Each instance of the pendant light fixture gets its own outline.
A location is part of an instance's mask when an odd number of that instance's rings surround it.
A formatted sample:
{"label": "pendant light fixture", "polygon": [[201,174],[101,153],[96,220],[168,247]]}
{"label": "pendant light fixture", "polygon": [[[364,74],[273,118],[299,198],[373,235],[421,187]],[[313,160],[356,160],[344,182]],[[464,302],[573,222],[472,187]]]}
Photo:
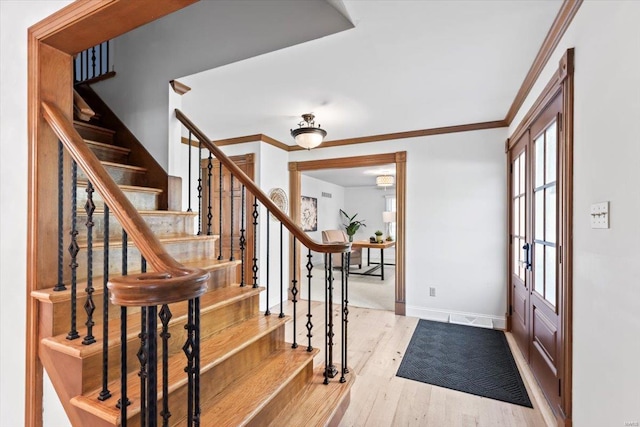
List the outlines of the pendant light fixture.
{"label": "pendant light fixture", "polygon": [[381,175],[376,177],[376,185],[379,187],[390,187],[394,185],[395,181],[395,179],[393,175]]}
{"label": "pendant light fixture", "polygon": [[299,128],[291,130],[291,134],[297,145],[309,150],[318,146],[322,143],[324,138],[328,134],[325,130],[320,128],[320,124],[316,127],[313,114],[309,113],[302,115],[302,121],[298,124]]}

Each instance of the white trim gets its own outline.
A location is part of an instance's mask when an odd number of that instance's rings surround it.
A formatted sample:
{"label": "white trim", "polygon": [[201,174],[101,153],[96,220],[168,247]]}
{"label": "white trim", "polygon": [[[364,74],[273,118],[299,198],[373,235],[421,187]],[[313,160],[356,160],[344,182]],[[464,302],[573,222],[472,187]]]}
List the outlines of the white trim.
{"label": "white trim", "polygon": [[493,328],[504,330],[506,327],[506,318],[503,316],[496,316],[484,314],[462,312],[458,311],[444,310],[434,309],[407,305],[406,310],[406,315],[423,319],[449,323],[450,316],[453,315],[468,317],[475,317],[479,319],[491,320],[493,324]]}

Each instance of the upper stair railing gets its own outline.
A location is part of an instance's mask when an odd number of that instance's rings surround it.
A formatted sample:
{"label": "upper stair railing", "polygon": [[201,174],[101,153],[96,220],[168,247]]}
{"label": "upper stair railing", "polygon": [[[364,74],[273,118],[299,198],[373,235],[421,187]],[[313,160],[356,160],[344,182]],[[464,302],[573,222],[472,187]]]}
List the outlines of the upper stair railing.
{"label": "upper stair railing", "polygon": [[[103,401],[119,396],[119,400],[113,402],[113,408],[119,408],[122,427],[127,424],[127,407],[134,402],[133,414],[139,412],[140,425],[156,426],[158,413],[166,426],[170,415],[168,385],[168,323],[172,316],[169,304],[188,300],[188,313],[186,341],[183,347],[186,358],[186,372],[190,396],[199,396],[199,351],[200,345],[199,312],[200,296],[207,292],[209,273],[196,268],[188,268],[177,262],[167,251],[98,159],[59,108],[44,101],[42,107],[44,117],[59,139],[58,158],[58,282],[53,291],[66,291],[64,267],[65,225],[70,223],[68,250],[71,256],[69,281],[71,310],[68,341],[81,338],[77,322],[78,267],[81,263],[77,221],[78,165],[86,177],[86,266],[87,270],[84,308],[86,312],[86,333],[81,342],[85,345],[97,345],[101,338],[94,336],[95,288],[93,282],[94,249],[93,234],[95,205],[93,193],[97,191],[104,202],[103,243],[97,249],[101,250],[104,263],[102,282],[103,286],[102,311],[102,390],[96,398]],[[128,307],[140,307],[140,349],[137,354],[140,362],[140,394],[130,401],[127,391],[127,378],[132,368],[127,366],[127,342],[130,338],[127,328]],[[120,306],[120,383],[114,393],[109,388],[110,381],[118,374],[109,371],[109,323],[108,294],[112,303]],[[120,277],[108,277],[111,269],[109,258],[109,217],[112,213],[122,226],[122,268]],[[129,267],[128,250],[129,239],[133,242],[141,254],[140,273],[127,275]],[[187,414],[190,423],[198,420],[200,411],[196,400],[190,399]],[[158,354],[162,355],[162,392],[158,392]],[[65,148],[71,158],[71,176],[65,178]],[[161,343],[163,351],[158,350],[158,317],[161,322]],[[65,190],[70,192],[70,206],[65,210]],[[148,263],[155,272],[146,272]],[[160,395],[162,410],[157,410]]]}
{"label": "upper stair railing", "polygon": [[110,41],[106,41],[87,49],[77,54],[74,61],[74,84],[87,83],[92,83],[115,75],[114,71],[110,69],[111,64]]}
{"label": "upper stair railing", "polygon": [[[348,292],[348,275],[351,243],[319,243],[312,239],[256,185],[254,181],[248,176],[205,135],[184,113],[176,108],[175,113],[177,118],[185,127],[189,135],[189,170],[187,180],[189,194],[197,181],[198,211],[207,213],[201,217],[206,220],[206,233],[211,234],[214,229],[219,236],[221,257],[223,238],[228,238],[231,246],[230,256],[232,259],[234,243],[238,243],[243,265],[246,261],[247,223],[248,219],[253,221],[253,230],[252,287],[258,287],[258,244],[257,233],[260,203],[267,211],[266,219],[261,225],[266,228],[265,232],[267,252],[266,257],[266,275],[260,280],[266,287],[266,297],[265,315],[271,315],[269,297],[271,281],[270,254],[271,225],[268,219],[271,214],[279,221],[280,269],[280,317],[284,317],[282,291],[284,287],[283,278],[283,227],[292,235],[293,248],[293,272],[290,289],[291,294],[293,331],[292,348],[298,347],[297,328],[297,307],[302,289],[298,282],[299,273],[298,244],[306,247],[307,310],[305,326],[307,330],[307,351],[312,352],[312,328],[311,299],[313,275],[312,250],[324,255],[324,277],[322,281],[325,295],[324,344],[325,364],[324,371],[325,385],[340,372],[340,382],[345,382],[348,371],[347,354]],[[333,320],[334,298],[334,280],[340,280],[340,311],[341,315],[340,334],[340,370],[337,369],[333,354],[335,330]],[[234,195],[234,180],[240,181],[241,212],[235,212],[231,202],[230,208],[225,208],[222,203],[223,183],[223,167],[230,173],[230,184],[227,188],[233,201]],[[206,163],[206,169],[198,166],[199,173],[196,181],[191,175],[192,137],[196,138],[198,150],[197,161]],[[217,187],[220,193],[218,206],[213,206],[211,192],[217,185],[211,180],[218,180]],[[244,209],[247,190],[251,198],[248,204],[254,208],[248,216]],[[223,227],[223,224],[234,224],[240,222],[239,235],[234,235],[233,226]],[[219,163],[217,178],[212,175],[214,157]],[[340,266],[339,278],[334,277],[334,265]],[[245,286],[244,265],[240,286]],[[200,224],[198,232],[204,233],[205,224]],[[341,264],[334,263],[334,257],[341,257]],[[207,206],[203,206],[203,199],[207,201]],[[225,229],[230,235],[224,237]],[[219,220],[215,225],[214,217]],[[205,189],[208,194],[202,194]]]}

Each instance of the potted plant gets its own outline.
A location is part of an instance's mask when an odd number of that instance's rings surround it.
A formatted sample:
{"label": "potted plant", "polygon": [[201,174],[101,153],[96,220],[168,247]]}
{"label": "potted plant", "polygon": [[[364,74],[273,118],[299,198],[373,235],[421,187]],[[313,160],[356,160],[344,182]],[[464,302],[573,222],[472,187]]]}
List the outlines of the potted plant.
{"label": "potted plant", "polygon": [[344,227],[345,225],[345,230],[351,243],[353,240],[353,236],[361,226],[366,228],[365,220],[355,220],[358,214],[357,213],[350,217],[344,210],[340,209],[341,215],[344,217],[343,222]]}
{"label": "potted plant", "polygon": [[383,232],[379,230],[377,230],[374,234],[376,235],[376,239],[377,243],[382,243],[383,241],[383,237],[382,239],[383,233]]}

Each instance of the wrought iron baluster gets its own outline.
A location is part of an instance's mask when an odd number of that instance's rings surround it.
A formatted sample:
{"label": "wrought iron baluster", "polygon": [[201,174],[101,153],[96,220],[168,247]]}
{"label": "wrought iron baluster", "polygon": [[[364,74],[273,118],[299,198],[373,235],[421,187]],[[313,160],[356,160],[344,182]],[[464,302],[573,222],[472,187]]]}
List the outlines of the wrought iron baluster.
{"label": "wrought iron baluster", "polygon": [[[120,320],[121,324],[120,333],[121,350],[120,359],[120,379],[121,397],[116,404],[116,408],[120,409],[121,426],[126,427],[127,423],[127,406],[131,404],[131,403],[127,395],[127,372],[128,374],[127,362],[127,306],[121,306],[120,311]],[[122,231],[122,265],[121,269],[123,277],[128,274],[128,236],[124,228]],[[121,403],[126,402],[124,405]]]}
{"label": "wrought iron baluster", "polygon": [[82,75],[82,79],[83,81],[88,79],[89,70],[88,63],[88,56],[89,58],[88,51],[86,51],[86,50],[82,52],[82,56],[84,57],[84,66]]}
{"label": "wrought iron baluster", "polygon": [[71,323],[70,330],[66,338],[70,340],[79,338],[79,334],[76,328],[77,271],[78,264],[77,261],[77,255],[79,251],[79,247],[77,241],[78,232],[77,227],[77,163],[72,161],[72,188],[71,211],[71,229],[70,233],[71,237],[71,241],[68,250],[71,256],[70,266],[71,270],[71,299],[70,303],[71,305]]}
{"label": "wrought iron baluster", "polygon": [[324,256],[325,282],[324,291],[325,289],[325,299],[324,297],[325,304],[324,311],[325,317],[324,328],[325,326],[324,337],[325,366],[324,373],[324,379],[323,384],[329,384],[328,368],[329,364],[328,357],[328,324],[329,320],[328,307],[328,299],[329,267],[329,254],[325,253]]}
{"label": "wrought iron baluster", "polygon": [[64,245],[63,239],[64,229],[63,217],[64,213],[64,197],[63,193],[64,189],[64,155],[62,142],[58,140],[58,219],[58,257],[57,274],[58,278],[57,283],[53,290],[56,291],[62,291],[67,289],[64,283],[63,273],[64,251],[63,247]]}
{"label": "wrought iron baluster", "polygon": [[349,273],[351,258],[351,252],[345,253],[346,267],[344,279],[344,283],[343,298],[344,302],[343,315],[344,330],[343,337],[343,345],[344,361],[342,367],[343,375],[349,373],[348,364],[348,316],[349,312],[348,305],[348,285]]}
{"label": "wrought iron baluster", "polygon": [[189,131],[188,157],[188,179],[187,183],[188,195],[188,207],[187,212],[192,212],[191,203],[191,189],[192,155],[192,133],[193,132]]}
{"label": "wrought iron baluster", "polygon": [[92,78],[94,78],[97,76],[96,73],[96,54],[95,45],[91,50],[91,54],[92,54],[91,58],[92,64]]}
{"label": "wrought iron baluster", "polygon": [[[207,235],[212,235],[212,217],[213,219],[212,210],[212,184],[211,180],[212,176],[212,155],[210,151],[208,158],[208,163],[207,167],[208,171],[208,182],[207,180],[208,188],[208,206],[207,221],[208,219],[207,226]],[[221,251],[221,245],[220,248]]]}
{"label": "wrought iron baluster", "polygon": [[345,272],[348,272],[348,262],[346,253],[341,253],[341,264],[344,268],[341,268],[341,293],[342,297],[341,302],[341,360],[341,372],[340,383],[346,382],[345,375],[344,377],[345,372],[344,368],[346,364],[345,341],[345,321],[344,317],[345,305],[345,284],[346,276]]}
{"label": "wrought iron baluster", "polygon": [[108,352],[109,346],[108,342],[109,308],[109,291],[107,286],[109,278],[109,220],[110,214],[108,206],[105,203],[104,208],[104,231],[103,272],[103,347],[102,349],[103,355],[102,389],[99,395],[98,399],[103,401],[111,397],[110,391],[108,388]]}
{"label": "wrought iron baluster", "polygon": [[197,186],[198,194],[198,235],[202,234],[202,188],[203,190],[202,183],[202,169],[201,165],[202,149],[202,144],[199,140],[198,145],[198,157],[199,161],[198,168],[199,173],[198,176],[198,188]]}
{"label": "wrought iron baluster", "polygon": [[308,319],[306,324],[308,341],[307,351],[311,352],[313,350],[312,343],[312,328],[313,328],[311,308],[311,297],[312,275],[312,270],[313,266],[312,259],[312,253],[311,249],[308,249],[308,256],[307,254],[308,261],[306,265],[307,270],[308,286],[308,310],[307,317]]}
{"label": "wrought iron baluster", "polygon": [[146,307],[147,311],[147,324],[146,328],[147,338],[146,342],[147,348],[147,367],[146,386],[148,421],[148,427],[155,427],[157,424],[157,366],[158,362],[157,341],[157,325],[158,311],[156,305]]}
{"label": "wrought iron baluster", "polygon": [[140,339],[140,346],[137,355],[140,365],[140,369],[138,375],[140,378],[140,426],[147,426],[147,374],[147,363],[149,355],[148,352],[149,351],[148,342],[147,307],[141,307],[141,331],[138,336]]}
{"label": "wrought iron baluster", "polygon": [[194,427],[200,427],[200,415],[201,411],[200,404],[200,298],[198,297],[194,299],[194,317],[195,321],[194,326],[194,365],[195,369],[194,376]]}
{"label": "wrought iron baluster", "polygon": [[109,66],[110,62],[109,53],[110,46],[109,41],[105,41],[107,42],[104,42],[106,46],[106,53],[105,57],[103,73],[107,73],[109,70]]}
{"label": "wrought iron baluster", "polygon": [[291,291],[292,295],[293,311],[293,339],[292,348],[298,348],[297,339],[297,301],[298,303],[297,297],[298,293],[297,282],[297,245],[297,240],[295,236],[293,236],[293,270],[292,287]]}
{"label": "wrought iron baluster", "polygon": [[255,196],[253,205],[254,207],[253,214],[253,264],[252,268],[253,274],[253,288],[258,288],[258,274],[257,241],[257,229],[259,213],[258,208],[258,202]]}
{"label": "wrought iron baluster", "polygon": [[187,331],[187,337],[185,343],[182,348],[187,360],[187,365],[184,370],[187,374],[188,385],[187,386],[187,427],[193,427],[194,401],[194,375],[195,371],[194,358],[195,354],[194,347],[194,335],[195,323],[194,319],[195,303],[195,299],[188,300],[188,316],[187,323],[184,327]]}
{"label": "wrought iron baluster", "polygon": [[241,279],[240,286],[243,287],[245,286],[245,276],[246,254],[246,240],[245,229],[246,225],[245,204],[245,187],[246,186],[242,185],[241,192],[241,222],[240,237],[239,241],[241,253]]}
{"label": "wrought iron baluster", "polygon": [[171,335],[169,332],[169,322],[172,317],[172,314],[168,305],[164,303],[159,313],[162,325],[162,332],[159,334],[162,339],[162,391],[163,395],[162,402],[163,407],[162,410],[161,415],[163,419],[163,427],[168,427],[171,414],[169,407],[169,392],[168,387],[169,383],[168,378],[169,373],[168,368],[169,339]]}
{"label": "wrought iron baluster", "polygon": [[[234,178],[233,174],[230,174],[230,223],[229,221],[230,227],[230,254],[229,261],[235,261],[234,252],[234,201]],[[220,162],[220,167],[222,171],[222,165]]]}
{"label": "wrought iron baluster", "polygon": [[284,268],[283,245],[283,224],[284,223],[280,222],[280,309],[279,318],[283,318],[285,316],[284,311],[284,304],[283,300],[284,298],[283,294],[284,282]]}
{"label": "wrought iron baluster", "polygon": [[95,304],[93,300],[94,287],[93,286],[93,229],[94,225],[93,218],[93,213],[95,210],[95,205],[93,201],[93,197],[94,189],[91,182],[87,182],[87,186],[86,190],[87,196],[87,200],[85,204],[85,211],[87,215],[86,225],[87,229],[87,286],[85,290],[87,294],[87,297],[84,306],[84,308],[87,314],[87,320],[85,324],[87,327],[87,334],[84,338],[82,344],[87,345],[97,342],[92,334],[95,323],[93,320],[93,314],[95,310]]}
{"label": "wrought iron baluster", "polygon": [[333,339],[335,335],[333,329],[334,326],[333,321],[333,284],[334,280],[333,269],[333,262],[332,258],[333,254],[329,253],[328,257],[329,261],[329,269],[328,292],[328,359],[327,374],[329,378],[334,378],[337,374],[337,370],[333,362],[333,348],[334,344]]}
{"label": "wrought iron baluster", "polygon": [[[269,297],[270,297],[270,252],[270,221],[267,218],[266,224],[266,248],[267,246],[266,255],[266,299],[265,316],[269,315],[271,314],[269,309],[270,301]],[[269,211],[267,208],[266,217],[269,218]]]}
{"label": "wrought iron baluster", "polygon": [[[223,246],[222,242],[223,238],[223,198],[223,170],[222,163],[218,162],[218,166],[219,188],[218,192],[219,206],[218,216],[219,222],[218,235],[219,253],[218,260],[223,260]],[[211,152],[209,158],[209,170],[211,175]],[[211,199],[211,188],[209,188],[209,198]],[[211,201],[209,203],[210,207],[209,208],[211,211]]]}

